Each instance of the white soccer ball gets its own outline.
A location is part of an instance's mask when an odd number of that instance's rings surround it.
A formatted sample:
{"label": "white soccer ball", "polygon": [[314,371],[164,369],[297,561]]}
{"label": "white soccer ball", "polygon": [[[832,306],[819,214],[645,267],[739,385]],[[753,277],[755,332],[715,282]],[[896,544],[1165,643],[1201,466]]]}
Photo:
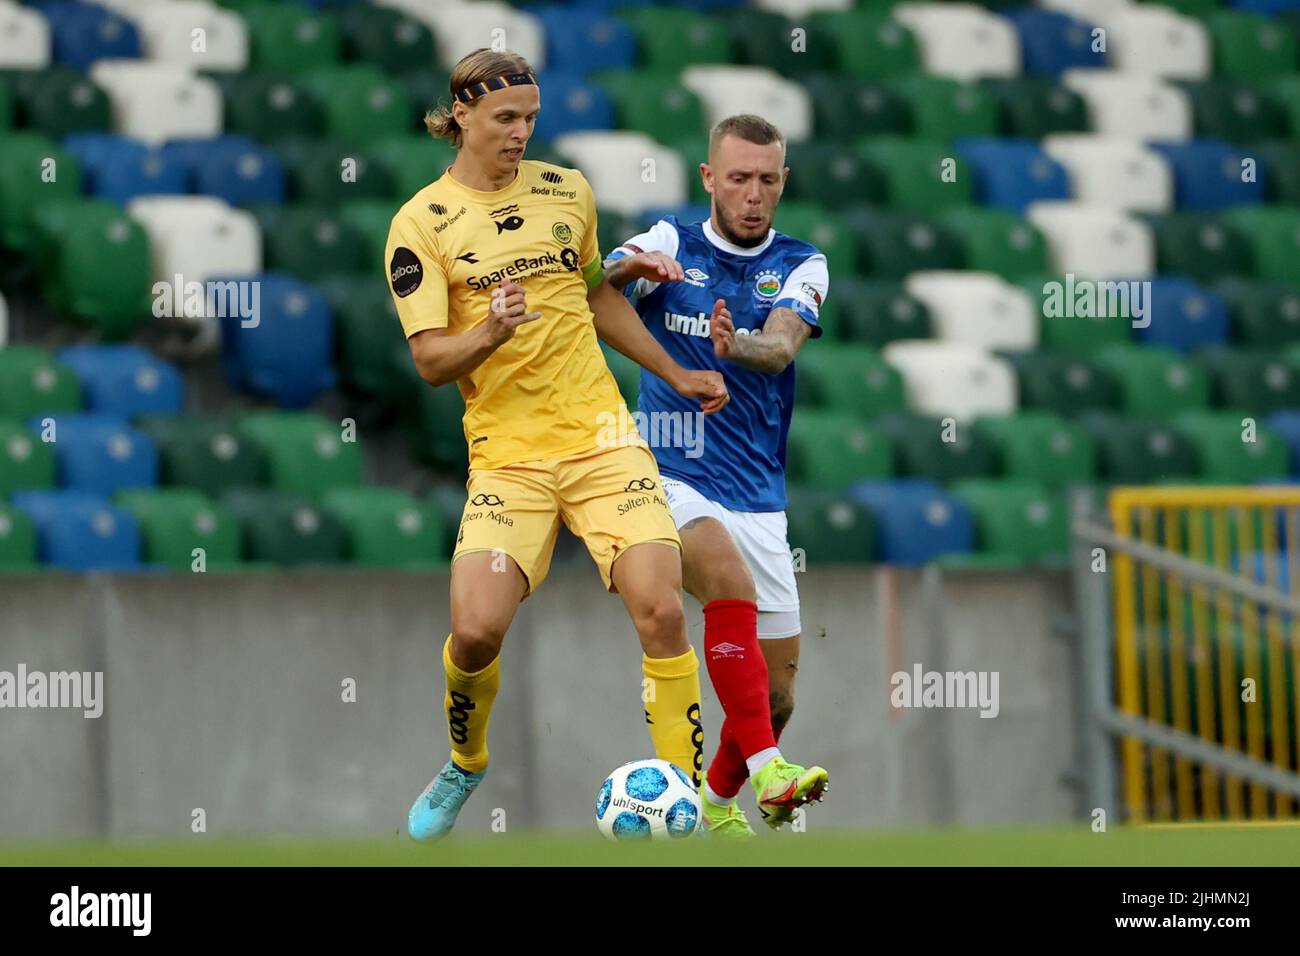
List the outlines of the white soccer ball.
{"label": "white soccer ball", "polygon": [[609,839],[674,839],[695,835],[700,819],[701,811],[698,792],[688,774],[672,763],[659,759],[643,759],[624,764],[609,774],[598,791],[595,808],[598,829]]}

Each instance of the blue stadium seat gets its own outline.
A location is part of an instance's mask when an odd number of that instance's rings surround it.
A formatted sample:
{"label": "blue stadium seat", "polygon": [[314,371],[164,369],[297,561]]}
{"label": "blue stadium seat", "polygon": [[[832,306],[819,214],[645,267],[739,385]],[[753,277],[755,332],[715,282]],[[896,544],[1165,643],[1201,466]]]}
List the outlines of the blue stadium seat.
{"label": "blue stadium seat", "polygon": [[1228,143],[1214,140],[1197,140],[1186,143],[1155,143],[1151,144],[1169,163],[1174,179],[1176,205],[1179,209],[1213,211],[1236,205],[1262,203],[1265,198],[1265,178],[1267,171],[1260,163],[1255,182],[1243,182],[1242,160],[1251,155]]}
{"label": "blue stadium seat", "polygon": [[1041,150],[1037,144],[1029,140],[985,137],[959,138],[955,143],[956,153],[972,167],[974,179],[975,197],[978,203],[1022,213],[1031,203],[1041,200],[1070,199],[1070,188],[1068,175],[1063,167]]}
{"label": "blue stadium seat", "polygon": [[142,348],[131,345],[79,345],[63,349],[57,353],[58,360],[73,369],[81,380],[87,408],[89,412],[111,414],[127,418],[145,414],[180,414],[184,406],[184,387],[182,375],[177,368]]}
{"label": "blue stadium seat", "polygon": [[1247,12],[1268,15],[1294,11],[1300,12],[1300,0],[1228,0],[1232,7]]}
{"label": "blue stadium seat", "polygon": [[882,562],[906,565],[921,565],[947,554],[971,553],[975,544],[975,527],[971,513],[965,504],[945,494],[937,484],[921,478],[890,481],[865,481],[851,486],[847,493],[850,498],[872,512],[877,524],[877,555]]}
{"label": "blue stadium seat", "polygon": [[91,195],[123,204],[140,195],[177,194],[186,192],[188,185],[186,167],[159,150],[137,140],[111,134],[97,133],[77,133],[65,137],[64,146],[81,163],[87,192]]}
{"label": "blue stadium seat", "polygon": [[139,35],[133,21],[94,3],[76,2],[44,2],[30,5],[41,11],[50,23],[53,62],[84,71],[96,60],[104,58],[139,58],[143,54]]}
{"label": "blue stadium seat", "polygon": [[587,72],[605,69],[627,69],[635,65],[637,57],[637,44],[633,30],[627,22],[588,6],[571,7],[549,6],[530,10],[541,21],[546,33],[546,62],[570,65],[579,65]]}
{"label": "blue stadium seat", "polygon": [[322,392],[335,386],[338,376],[331,364],[334,351],[334,326],[331,312],[325,299],[317,290],[287,275],[269,273],[259,276],[260,308],[257,325],[244,328],[238,315],[221,319],[222,359],[228,381],[234,386],[258,395],[274,399],[283,408],[303,408]]}
{"label": "blue stadium seat", "polygon": [[1103,68],[1107,65],[1105,53],[1093,51],[1092,25],[1060,12],[1029,8],[1001,12],[1003,16],[1010,20],[1019,33],[1023,55],[1023,73],[1055,75],[1072,68]]}
{"label": "blue stadium seat", "polygon": [[1289,473],[1294,477],[1300,477],[1300,410],[1275,412],[1265,420],[1265,424],[1281,436],[1288,449]]}
{"label": "blue stadium seat", "polygon": [[141,544],[139,528],[133,516],[109,503],[106,498],[92,491],[21,491],[10,496],[13,506],[28,516],[36,528],[39,559],[44,564],[70,570],[134,570],[140,567]]}
{"label": "blue stadium seat", "polygon": [[130,427],[125,417],[109,414],[50,413],[31,418],[28,424],[34,435],[41,437],[45,418],[52,419],[55,425],[54,440],[51,444],[55,454],[59,485],[64,488],[108,495],[120,489],[157,487],[159,480],[159,457],[155,447],[147,435]]}
{"label": "blue stadium seat", "polygon": [[1147,304],[1150,324],[1136,330],[1138,339],[1146,344],[1162,346],[1186,352],[1205,346],[1226,344],[1229,339],[1229,317],[1227,303],[1218,295],[1204,289],[1191,279],[1177,277],[1161,277],[1150,280],[1150,300]]}
{"label": "blue stadium seat", "polygon": [[614,113],[613,104],[604,90],[574,72],[544,71],[537,79],[544,93],[544,107],[538,116],[533,135],[541,141],[549,141],[565,133],[581,130],[611,130],[614,126]]}
{"label": "blue stadium seat", "polygon": [[243,205],[260,202],[280,204],[286,201],[287,186],[284,166],[277,153],[240,134],[224,134],[210,139],[179,139],[168,142],[162,148],[163,153],[181,163],[188,172],[188,188],[195,193],[216,196],[233,205]]}

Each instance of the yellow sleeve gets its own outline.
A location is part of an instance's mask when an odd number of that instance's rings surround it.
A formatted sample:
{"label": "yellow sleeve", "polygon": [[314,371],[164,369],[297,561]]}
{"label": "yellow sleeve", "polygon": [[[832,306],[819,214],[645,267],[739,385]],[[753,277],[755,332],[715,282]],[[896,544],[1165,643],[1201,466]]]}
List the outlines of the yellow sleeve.
{"label": "yellow sleeve", "polygon": [[409,337],[419,331],[448,327],[448,282],[435,249],[431,248],[405,210],[400,210],[391,222],[385,253],[389,285],[404,332]]}
{"label": "yellow sleeve", "polygon": [[600,283],[603,278],[603,269],[598,240],[598,220],[594,193],[585,177],[581,177],[580,186],[584,204],[585,231],[582,237],[580,249],[580,260],[582,275],[588,289],[592,289]]}

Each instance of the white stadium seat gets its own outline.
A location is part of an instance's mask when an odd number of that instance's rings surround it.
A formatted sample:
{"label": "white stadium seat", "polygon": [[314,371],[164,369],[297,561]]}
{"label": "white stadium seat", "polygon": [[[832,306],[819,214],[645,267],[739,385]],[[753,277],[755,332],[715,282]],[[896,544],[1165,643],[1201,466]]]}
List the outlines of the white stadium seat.
{"label": "white stadium seat", "polygon": [[1040,202],[1029,205],[1026,218],[1043,233],[1048,244],[1052,270],[1057,274],[1069,274],[1088,279],[1142,279],[1154,275],[1156,262],[1153,232],[1147,224],[1116,209],[1070,202]]}
{"label": "white stadium seat", "polygon": [[472,2],[454,0],[375,0],[378,4],[395,8],[424,23],[433,31],[442,63],[449,68],[465,55],[480,47],[496,48],[501,44],[524,57],[538,71],[545,67],[545,30],[538,18],[504,3],[487,0]]}
{"label": "white stadium seat", "polygon": [[[591,184],[599,208],[631,215],[650,209],[682,205],[689,200],[688,170],[681,155],[639,132],[592,132],[567,133],[553,140],[552,148],[581,171]],[[646,175],[647,170],[653,170],[653,176]]]}
{"label": "white stadium seat", "polygon": [[151,260],[152,281],[173,282],[176,275],[181,275],[184,282],[204,282],[212,278],[252,275],[262,272],[262,244],[259,226],[251,213],[231,207],[219,198],[199,196],[156,196],[133,199],[127,206],[128,214],[142,225],[149,237]]}
{"label": "white stadium seat", "polygon": [[1091,129],[1098,133],[1148,141],[1182,141],[1192,136],[1192,112],[1189,98],[1184,91],[1155,77],[1135,73],[1106,70],[1072,69],[1064,72],[1062,81],[1083,98],[1087,107]]}
{"label": "white stadium seat", "polygon": [[1212,52],[1208,31],[1201,21],[1164,7],[1145,5],[1126,7],[1093,16],[1093,20],[1106,30],[1108,62],[1117,70],[1181,79],[1206,79],[1212,74]]}
{"label": "white stadium seat", "polygon": [[791,18],[799,17],[818,12],[829,11],[837,12],[851,10],[854,6],[854,0],[756,0],[755,7],[781,14]]}
{"label": "white stadium seat", "polygon": [[1014,371],[1010,363],[978,347],[959,343],[924,340],[895,341],[884,348],[882,357],[902,375],[909,409],[919,414],[937,417],[952,417],[960,421],[970,421],[982,415],[1009,415],[1018,409],[1018,389]]}
{"label": "white stadium seat", "polygon": [[0,69],[13,69],[36,70],[49,66],[51,59],[51,42],[49,24],[45,16],[38,11],[6,2],[0,2]]}
{"label": "white stadium seat", "polygon": [[8,331],[9,327],[8,314],[8,307],[2,292],[0,294],[0,348],[5,347],[8,342]]}
{"label": "white stadium seat", "polygon": [[681,82],[702,100],[710,125],[732,115],[742,113],[756,114],[774,124],[790,142],[804,141],[812,135],[813,109],[810,95],[804,87],[765,67],[716,65],[690,67],[681,73]]}
{"label": "white stadium seat", "polygon": [[924,304],[930,312],[935,338],[941,341],[974,346],[988,350],[1026,351],[1036,349],[1039,339],[1038,317],[1033,303],[1027,292],[992,272],[946,271],[917,271],[908,275],[904,282],[907,293]]}
{"label": "white stadium seat", "polygon": [[199,76],[180,65],[123,59],[99,60],[91,67],[90,78],[106,90],[112,105],[116,132],[157,145],[171,138],[211,138],[222,132],[222,98],[220,89],[213,80]]}
{"label": "white stadium seat", "polygon": [[1042,147],[1049,156],[1064,166],[1070,176],[1073,198],[1081,202],[1130,210],[1165,212],[1174,208],[1173,174],[1163,156],[1141,143],[1132,140],[1083,134],[1055,134],[1043,138]]}
{"label": "white stadium seat", "polygon": [[926,72],[961,80],[971,80],[983,77],[1013,77],[1021,74],[1021,50],[1019,34],[1011,22],[973,3],[901,3],[893,8],[893,16],[908,27],[916,36],[923,67]]}
{"label": "white stadium seat", "polygon": [[[144,6],[133,16],[139,28],[146,55],[153,60],[184,65],[194,70],[242,71],[248,64],[248,39],[245,21],[238,14],[201,0],[171,0]],[[203,29],[204,50],[194,51],[195,37],[193,32],[198,29]]]}

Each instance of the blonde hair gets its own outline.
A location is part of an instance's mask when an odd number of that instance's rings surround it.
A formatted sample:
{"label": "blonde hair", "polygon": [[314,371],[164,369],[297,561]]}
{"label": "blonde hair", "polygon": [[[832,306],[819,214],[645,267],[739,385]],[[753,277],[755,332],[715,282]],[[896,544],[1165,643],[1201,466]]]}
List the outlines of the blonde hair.
{"label": "blonde hair", "polygon": [[759,145],[767,145],[774,142],[785,143],[784,138],[777,127],[761,117],[753,114],[737,114],[724,119],[717,123],[711,131],[709,141],[709,152],[710,158],[715,154],[719,143],[728,135],[733,135],[743,140]]}
{"label": "blonde hair", "polygon": [[[446,105],[440,104],[434,109],[426,113],[424,120],[427,129],[434,138],[447,138],[453,147],[458,148],[463,144],[463,130],[453,116],[451,106],[455,101],[456,91],[501,75],[521,73],[536,73],[525,58],[511,51],[495,51],[489,48],[480,48],[464,56],[452,69],[449,84],[450,102]],[[466,108],[473,109],[476,104],[470,103]]]}

